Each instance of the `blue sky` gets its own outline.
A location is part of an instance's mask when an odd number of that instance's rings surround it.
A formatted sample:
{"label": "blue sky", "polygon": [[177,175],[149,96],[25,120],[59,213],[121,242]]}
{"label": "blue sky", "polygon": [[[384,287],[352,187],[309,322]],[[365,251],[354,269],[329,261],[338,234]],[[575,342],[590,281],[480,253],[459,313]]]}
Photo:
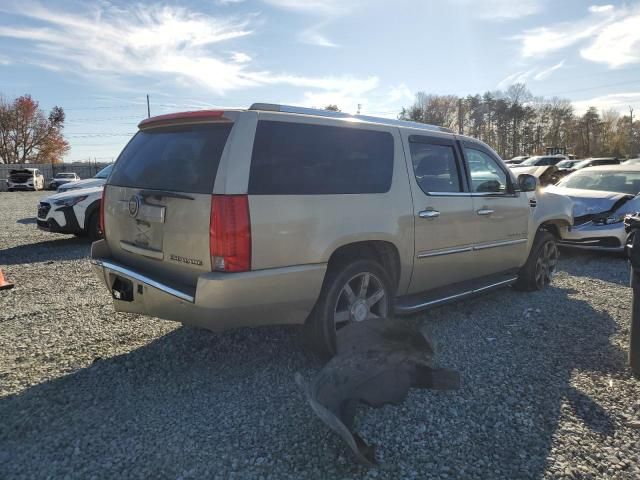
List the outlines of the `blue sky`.
{"label": "blue sky", "polygon": [[145,94],[150,94],[152,114],[220,106],[245,107],[256,101],[323,107],[334,102],[344,111],[355,111],[360,103],[364,114],[394,117],[403,105],[410,105],[415,92],[466,95],[507,87],[510,83],[524,82],[535,95],[566,97],[573,101],[578,112],[590,105],[624,111],[632,104],[640,117],[640,1],[594,2],[574,0],[203,0],[170,2],[0,0],[0,94],[9,98],[29,92],[46,109],[59,104],[67,113],[66,135],[72,147],[65,160],[114,159],[146,113]]}

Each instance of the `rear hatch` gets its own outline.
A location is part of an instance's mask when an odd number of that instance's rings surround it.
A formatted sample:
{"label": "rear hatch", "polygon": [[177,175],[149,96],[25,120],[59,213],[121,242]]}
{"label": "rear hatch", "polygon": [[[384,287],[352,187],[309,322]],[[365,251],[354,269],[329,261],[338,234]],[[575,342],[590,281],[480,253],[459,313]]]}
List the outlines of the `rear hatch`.
{"label": "rear hatch", "polygon": [[221,112],[210,112],[209,116],[188,114],[159,117],[141,123],[141,128],[121,153],[105,188],[105,221],[106,240],[116,261],[136,271],[144,273],[169,285],[193,287],[202,273],[211,271],[210,242],[210,222],[212,193],[220,159],[233,125],[232,121],[224,117]]}
{"label": "rear hatch", "polygon": [[13,183],[26,183],[30,180],[33,180],[33,171],[25,169],[15,169],[10,171],[9,176],[9,180]]}

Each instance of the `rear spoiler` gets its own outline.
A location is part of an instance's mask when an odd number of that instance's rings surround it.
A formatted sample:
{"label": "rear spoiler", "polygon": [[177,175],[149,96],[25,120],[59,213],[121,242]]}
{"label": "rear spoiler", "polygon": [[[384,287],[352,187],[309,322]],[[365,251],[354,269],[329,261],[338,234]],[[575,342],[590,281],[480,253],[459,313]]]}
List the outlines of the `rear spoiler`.
{"label": "rear spoiler", "polygon": [[154,126],[170,124],[176,121],[195,121],[218,120],[223,119],[224,111],[220,110],[200,110],[198,111],[181,112],[155,116],[144,120],[139,123],[138,128],[142,129]]}

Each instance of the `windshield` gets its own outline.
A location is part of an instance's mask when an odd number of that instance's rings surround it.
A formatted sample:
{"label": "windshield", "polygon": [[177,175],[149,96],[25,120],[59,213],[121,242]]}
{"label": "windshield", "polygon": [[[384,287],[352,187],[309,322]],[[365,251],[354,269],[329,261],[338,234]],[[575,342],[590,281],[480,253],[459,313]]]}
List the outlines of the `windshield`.
{"label": "windshield", "polygon": [[608,171],[596,170],[594,171],[581,171],[571,174],[558,183],[558,187],[603,191],[621,193],[635,195],[640,191],[640,171]]}
{"label": "windshield", "polygon": [[558,168],[570,168],[575,165],[579,161],[571,160],[564,160],[560,162],[557,165]]}
{"label": "windshield", "polygon": [[113,164],[111,164],[99,171],[94,177],[94,178],[105,179],[110,175],[111,171],[113,168]]}
{"label": "windshield", "polygon": [[66,179],[75,178],[75,174],[71,173],[60,173],[56,175],[56,178]]}
{"label": "windshield", "polygon": [[535,157],[531,157],[519,164],[523,166],[527,165],[530,166],[534,166],[544,157],[537,156],[533,156]]}

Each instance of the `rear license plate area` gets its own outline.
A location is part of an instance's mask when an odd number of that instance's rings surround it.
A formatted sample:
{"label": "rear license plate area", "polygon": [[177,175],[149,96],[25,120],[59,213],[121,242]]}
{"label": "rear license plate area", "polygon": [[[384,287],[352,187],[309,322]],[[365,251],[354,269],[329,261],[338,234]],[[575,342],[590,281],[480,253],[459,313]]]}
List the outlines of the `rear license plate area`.
{"label": "rear license plate area", "polygon": [[133,295],[133,283],[132,281],[122,277],[116,276],[111,289],[112,297],[117,300],[131,302],[134,300]]}

